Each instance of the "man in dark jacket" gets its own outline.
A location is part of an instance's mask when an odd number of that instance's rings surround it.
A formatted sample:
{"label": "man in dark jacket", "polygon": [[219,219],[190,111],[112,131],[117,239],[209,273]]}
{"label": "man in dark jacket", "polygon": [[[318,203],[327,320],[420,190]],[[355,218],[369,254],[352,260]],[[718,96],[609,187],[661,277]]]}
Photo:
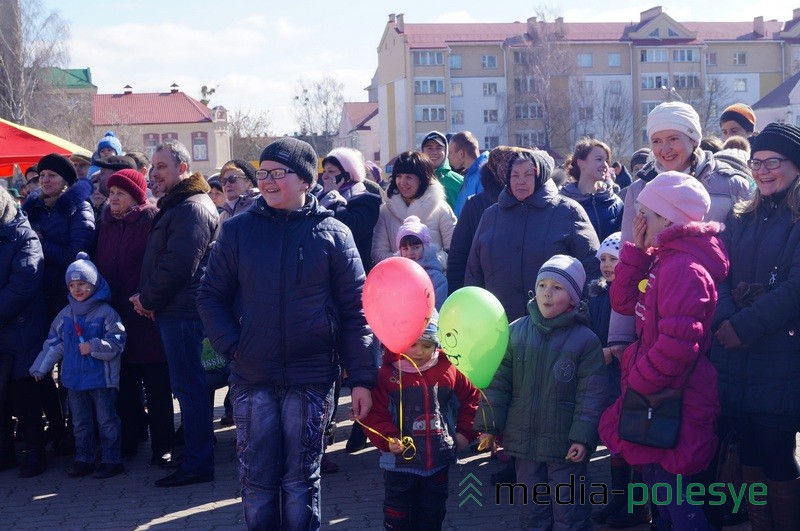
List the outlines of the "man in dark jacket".
{"label": "man in dark jacket", "polygon": [[158,146],[153,156],[152,177],[159,192],[164,194],[158,202],[160,210],[153,220],[142,265],[140,291],[130,299],[139,314],[154,317],[167,355],[171,388],[180,405],[184,427],[185,454],[182,463],[176,472],[155,482],[156,486],[167,487],[212,481],[214,476],[212,409],[206,389],[205,373],[201,361],[203,330],[195,301],[196,293],[213,243],[217,236],[219,224],[217,210],[207,193],[210,188],[200,173],[189,175],[189,152],[179,141],[170,140]]}
{"label": "man in dark jacket", "polygon": [[261,196],[245,213],[226,221],[209,261],[196,301],[209,338],[215,350],[231,360],[231,396],[236,424],[245,522],[249,529],[318,529],[320,525],[320,469],[325,428],[331,417],[334,384],[343,366],[348,372],[355,418],[362,419],[371,409],[370,390],[377,376],[371,352],[372,336],[360,303],[365,274],[351,231],[309,193],[317,177],[317,157],[310,144],[285,136],[264,148],[256,175]]}

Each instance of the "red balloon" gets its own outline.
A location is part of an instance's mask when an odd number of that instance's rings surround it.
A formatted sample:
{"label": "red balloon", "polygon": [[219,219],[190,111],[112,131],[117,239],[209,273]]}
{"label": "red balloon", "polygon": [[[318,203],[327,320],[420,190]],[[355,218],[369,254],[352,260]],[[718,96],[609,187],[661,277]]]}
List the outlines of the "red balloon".
{"label": "red balloon", "polygon": [[363,291],[362,300],[366,319],[378,339],[392,352],[403,353],[421,336],[426,327],[434,309],[434,289],[430,278],[422,267],[414,261],[403,257],[391,257],[377,264],[370,272],[366,279]]}

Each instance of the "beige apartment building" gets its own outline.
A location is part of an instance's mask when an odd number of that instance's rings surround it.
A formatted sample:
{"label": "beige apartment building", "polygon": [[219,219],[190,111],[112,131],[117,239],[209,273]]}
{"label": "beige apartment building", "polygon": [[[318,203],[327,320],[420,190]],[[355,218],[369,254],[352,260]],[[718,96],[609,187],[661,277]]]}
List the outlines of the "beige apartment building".
{"label": "beige apartment building", "polygon": [[391,14],[378,48],[378,108],[381,160],[388,161],[402,150],[418,149],[421,139],[431,129],[445,133],[470,129],[487,150],[503,143],[549,149],[558,159],[568,154],[579,136],[592,136],[609,142],[616,157],[624,158],[647,142],[643,126],[650,110],[663,101],[682,100],[692,104],[701,116],[705,134],[718,134],[718,116],[729,103],[740,102],[752,105],[800,69],[800,9],[795,9],[787,21],[765,21],[762,16],[746,22],[677,22],[659,7],[640,12],[638,23],[574,23],[561,19],[545,22],[532,17],[525,22],[448,24],[406,23],[402,14]]}

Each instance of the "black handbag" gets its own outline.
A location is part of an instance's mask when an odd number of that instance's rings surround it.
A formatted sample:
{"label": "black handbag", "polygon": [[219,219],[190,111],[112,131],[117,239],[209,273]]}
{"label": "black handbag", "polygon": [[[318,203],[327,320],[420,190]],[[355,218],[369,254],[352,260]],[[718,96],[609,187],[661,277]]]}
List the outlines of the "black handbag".
{"label": "black handbag", "polygon": [[680,430],[683,389],[672,389],[668,388],[649,395],[643,395],[628,386],[623,399],[619,420],[618,435],[624,440],[646,446],[665,449],[673,448],[677,442]]}

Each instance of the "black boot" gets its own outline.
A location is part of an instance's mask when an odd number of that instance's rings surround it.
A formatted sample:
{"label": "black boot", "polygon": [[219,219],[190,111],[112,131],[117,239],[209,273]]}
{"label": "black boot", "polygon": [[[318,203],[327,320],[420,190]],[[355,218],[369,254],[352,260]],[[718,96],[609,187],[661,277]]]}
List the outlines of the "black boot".
{"label": "black boot", "polygon": [[38,430],[34,427],[25,430],[25,456],[19,472],[20,478],[28,478],[37,476],[43,473],[46,468],[45,450],[44,443],[43,430],[40,425]]}
{"label": "black boot", "polygon": [[[638,505],[633,508],[632,512],[628,512],[627,502],[615,513],[608,516],[605,524],[614,529],[624,529],[650,523],[651,519],[650,504]],[[635,483],[642,483],[642,474],[633,469],[629,477],[628,482]],[[627,482],[625,488],[627,495]]]}
{"label": "black boot", "polygon": [[[600,510],[593,513],[591,519],[596,523],[605,524],[609,516],[616,514],[627,508],[627,489],[632,467],[626,464],[618,464],[612,463],[610,467],[611,477],[611,497],[608,504]],[[620,491],[622,493],[614,493]]]}
{"label": "black boot", "polygon": [[8,470],[17,466],[17,460],[15,450],[15,446],[12,425],[9,418],[9,421],[2,426],[2,435],[0,435],[0,471]]}

